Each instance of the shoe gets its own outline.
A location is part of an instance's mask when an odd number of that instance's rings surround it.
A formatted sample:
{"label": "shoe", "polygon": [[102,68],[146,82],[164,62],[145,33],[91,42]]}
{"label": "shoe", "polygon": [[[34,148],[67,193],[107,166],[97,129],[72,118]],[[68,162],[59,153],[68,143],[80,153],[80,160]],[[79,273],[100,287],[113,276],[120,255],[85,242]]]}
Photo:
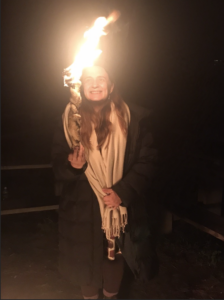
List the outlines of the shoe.
{"label": "shoe", "polygon": [[117,296],[118,295],[111,296],[113,297],[108,297],[104,295],[103,294],[103,299],[118,299]]}

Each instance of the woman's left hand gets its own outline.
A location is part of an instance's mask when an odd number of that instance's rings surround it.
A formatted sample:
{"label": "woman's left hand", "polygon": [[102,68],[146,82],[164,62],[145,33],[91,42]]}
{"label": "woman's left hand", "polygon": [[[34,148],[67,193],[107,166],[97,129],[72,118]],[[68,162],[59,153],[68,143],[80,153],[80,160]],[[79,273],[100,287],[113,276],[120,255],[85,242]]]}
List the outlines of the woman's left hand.
{"label": "woman's left hand", "polygon": [[122,202],[120,198],[117,194],[116,192],[111,189],[108,188],[102,189],[104,193],[108,194],[103,198],[105,204],[110,208],[118,208],[119,206]]}

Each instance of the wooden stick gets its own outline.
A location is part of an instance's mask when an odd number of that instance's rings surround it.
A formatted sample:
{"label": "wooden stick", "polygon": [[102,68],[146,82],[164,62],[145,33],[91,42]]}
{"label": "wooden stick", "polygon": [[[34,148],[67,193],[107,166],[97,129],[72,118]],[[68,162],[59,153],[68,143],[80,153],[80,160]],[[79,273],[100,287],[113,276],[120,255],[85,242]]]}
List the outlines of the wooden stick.
{"label": "wooden stick", "polygon": [[56,210],[59,208],[59,205],[52,205],[50,206],[33,207],[27,208],[11,209],[7,210],[3,210],[1,211],[1,215],[17,214],[20,213],[34,212],[39,211]]}
{"label": "wooden stick", "polygon": [[195,205],[192,210],[187,210],[181,209],[177,207],[173,207],[170,209],[168,209],[172,214],[178,217],[184,221],[209,234],[223,241],[224,241],[224,219],[220,216],[213,213],[207,210],[206,208]]}
{"label": "wooden stick", "polygon": [[[220,233],[215,231],[215,230],[208,228],[208,227],[198,223],[186,217],[180,217],[182,220],[192,225],[200,230],[205,232],[223,241],[224,241],[224,235]],[[176,215],[177,216],[179,217],[180,216]]]}
{"label": "wooden stick", "polygon": [[3,166],[2,165],[1,170],[13,170],[28,169],[37,169],[52,168],[52,165],[50,164],[43,164],[39,165],[26,165],[10,166]]}

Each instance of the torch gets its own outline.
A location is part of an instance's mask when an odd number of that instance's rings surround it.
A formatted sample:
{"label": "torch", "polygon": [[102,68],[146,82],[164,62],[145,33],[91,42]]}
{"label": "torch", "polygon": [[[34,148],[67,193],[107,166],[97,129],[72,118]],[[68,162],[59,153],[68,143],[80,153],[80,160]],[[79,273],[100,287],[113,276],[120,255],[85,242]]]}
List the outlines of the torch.
{"label": "torch", "polygon": [[82,101],[80,93],[80,89],[81,85],[80,79],[84,68],[93,66],[95,60],[99,57],[102,52],[98,47],[99,42],[101,36],[106,35],[105,27],[111,23],[115,22],[120,16],[120,12],[114,10],[107,18],[103,17],[100,17],[95,20],[94,24],[89,30],[85,31],[84,36],[84,42],[75,58],[73,64],[68,67],[64,69],[63,74],[64,86],[69,87],[71,95],[70,99],[69,128],[71,133],[72,141],[72,148],[76,147],[80,145],[80,125],[81,117],[79,113],[79,109]]}

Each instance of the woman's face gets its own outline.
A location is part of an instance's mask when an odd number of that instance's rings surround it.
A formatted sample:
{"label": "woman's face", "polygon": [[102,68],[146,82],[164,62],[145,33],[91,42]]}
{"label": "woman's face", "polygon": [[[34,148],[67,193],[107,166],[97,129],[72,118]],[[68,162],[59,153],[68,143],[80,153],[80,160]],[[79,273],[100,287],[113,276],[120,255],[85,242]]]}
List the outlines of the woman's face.
{"label": "woman's face", "polygon": [[87,68],[83,71],[82,80],[83,91],[87,100],[96,101],[106,100],[111,92],[113,91],[114,86],[110,81],[107,73],[104,69],[104,68],[98,66],[95,66]]}

